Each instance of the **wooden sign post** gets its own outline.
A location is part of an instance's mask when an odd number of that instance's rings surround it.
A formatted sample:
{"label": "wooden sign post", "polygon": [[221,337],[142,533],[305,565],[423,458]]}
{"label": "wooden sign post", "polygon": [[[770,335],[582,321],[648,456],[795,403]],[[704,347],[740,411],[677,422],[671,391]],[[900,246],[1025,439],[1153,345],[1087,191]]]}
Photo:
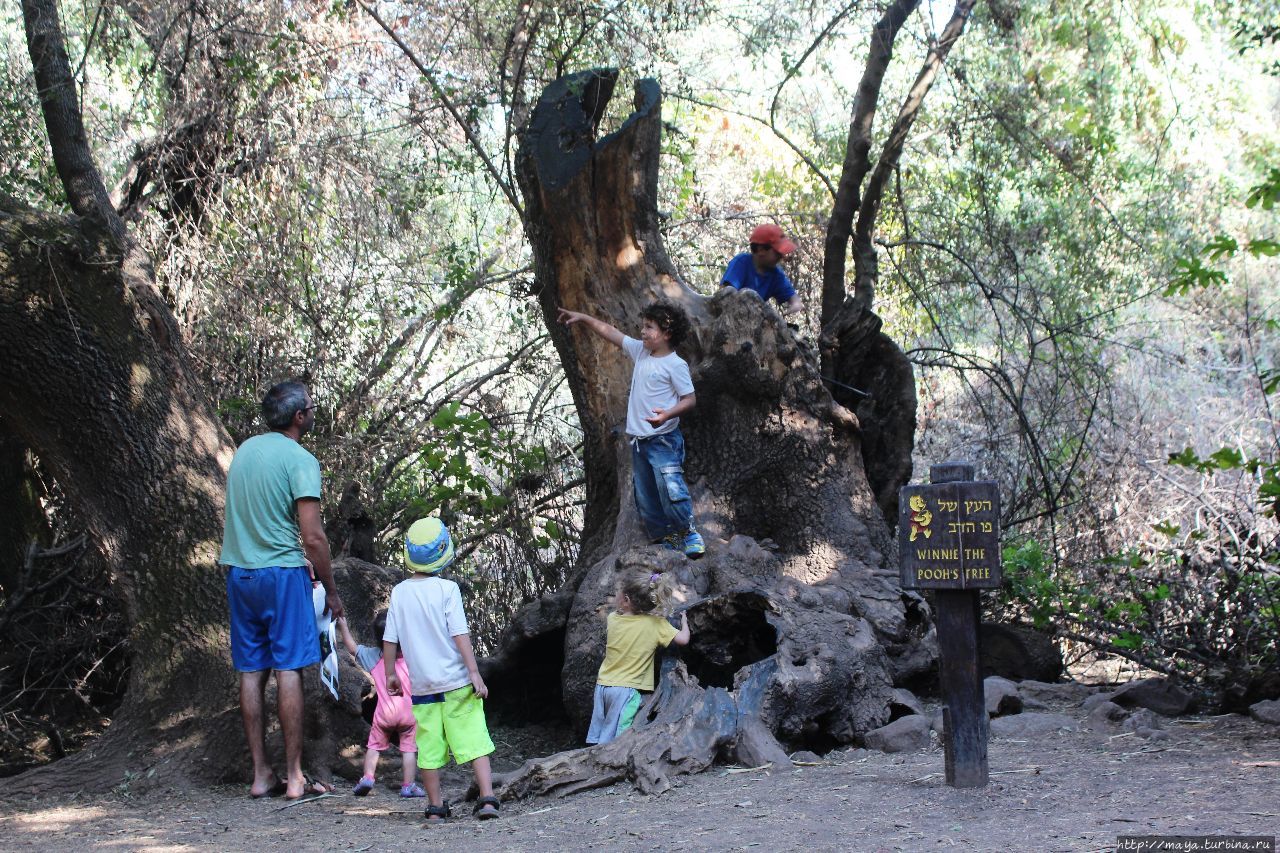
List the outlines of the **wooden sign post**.
{"label": "wooden sign post", "polygon": [[999,537],[999,495],[995,482],[974,482],[974,465],[952,462],[930,467],[931,485],[903,487],[900,492],[899,544],[902,588],[933,589],[940,657],[940,680],[944,701],[945,777],[952,787],[980,787],[988,784],[988,724],[980,665],[979,630],[979,590],[999,587],[1001,580]]}

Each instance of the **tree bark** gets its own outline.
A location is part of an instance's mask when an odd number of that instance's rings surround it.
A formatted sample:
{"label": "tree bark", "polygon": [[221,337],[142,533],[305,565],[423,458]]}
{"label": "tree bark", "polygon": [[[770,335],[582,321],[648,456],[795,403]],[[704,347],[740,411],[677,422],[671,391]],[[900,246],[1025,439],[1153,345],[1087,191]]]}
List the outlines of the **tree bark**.
{"label": "tree bark", "polygon": [[890,177],[897,168],[907,138],[935,78],[951,49],[962,34],[976,0],[958,0],[951,17],[937,41],[932,45],[914,82],[903,102],[863,194],[853,236],[855,267],[854,298],[856,305],[872,308],[878,272],[874,242],[874,233],[885,190]]}
{"label": "tree bark", "polygon": [[36,85],[57,171],[63,183],[70,208],[81,216],[91,219],[108,232],[115,243],[123,243],[126,237],[123,224],[114,212],[97,167],[92,158],[58,21],[57,4],[52,0],[23,0],[22,7],[27,39]]}
{"label": "tree bark", "polygon": [[[852,741],[886,721],[893,680],[929,662],[911,654],[928,625],[921,600],[903,595],[897,584],[893,544],[861,465],[859,420],[827,393],[814,354],[795,338],[776,312],[750,293],[726,290],[707,300],[681,283],[662,246],[656,210],[661,95],[653,80],[636,84],[635,110],[618,131],[598,140],[594,135],[616,81],[616,72],[595,70],[563,78],[546,88],[523,135],[517,161],[535,263],[539,303],[565,369],[582,424],[588,501],[581,563],[562,592],[533,603],[518,615],[488,667],[494,694],[529,695],[537,657],[560,643],[560,700],[577,727],[584,728],[605,643],[600,611],[619,573],[642,569],[675,572],[681,580],[694,637],[673,680],[661,686],[640,727],[624,746],[609,744],[530,764],[506,780],[508,795],[574,790],[626,777],[645,790],[662,790],[675,774],[702,768],[721,755],[782,755],[774,737],[788,747],[824,748]],[[695,328],[679,352],[691,365],[699,405],[681,423],[688,449],[685,472],[709,554],[697,564],[645,542],[631,498],[630,450],[623,428],[631,370],[629,358],[604,341],[556,323],[558,306],[592,314],[637,335],[641,307],[660,296],[682,304]]]}
{"label": "tree bark", "polygon": [[[162,346],[146,325],[149,317],[131,296],[148,283],[128,281],[131,274],[114,236],[89,220],[51,216],[5,204],[0,210],[0,397],[12,434],[32,449],[73,500],[99,550],[124,589],[132,629],[130,688],[117,722],[93,749],[69,759],[84,788],[121,780],[100,779],[103,754],[119,758],[137,748],[137,765],[160,769],[182,756],[167,749],[174,741],[211,729],[229,738],[235,730],[228,713],[235,690],[227,656],[225,601],[216,564],[222,509],[224,471],[233,449],[170,338]],[[166,731],[167,737],[152,742],[151,729]]]}
{"label": "tree bark", "polygon": [[920,0],[897,0],[891,3],[873,29],[867,59],[854,101],[842,171],[826,233],[824,249],[821,325],[826,328],[846,299],[845,270],[849,240],[852,233],[854,216],[860,207],[862,182],[871,168],[872,133],[882,84],[892,56],[893,47],[901,27],[920,4]]}

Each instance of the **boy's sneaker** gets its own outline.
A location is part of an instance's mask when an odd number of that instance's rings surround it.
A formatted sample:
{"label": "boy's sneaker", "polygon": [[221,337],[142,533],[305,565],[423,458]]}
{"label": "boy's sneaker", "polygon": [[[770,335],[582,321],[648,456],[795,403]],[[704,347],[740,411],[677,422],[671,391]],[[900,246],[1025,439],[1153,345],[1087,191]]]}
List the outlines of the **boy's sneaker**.
{"label": "boy's sneaker", "polygon": [[368,795],[375,788],[375,780],[371,777],[365,776],[360,779],[352,791],[354,795],[360,797]]}
{"label": "boy's sneaker", "polygon": [[706,550],[704,541],[701,535],[692,526],[687,533],[682,537],[682,549],[685,556],[691,559],[699,559],[704,555]]}
{"label": "boy's sneaker", "polygon": [[425,791],[419,783],[415,782],[407,785],[402,785],[400,792],[401,798],[421,798],[426,796]]}
{"label": "boy's sneaker", "polygon": [[673,532],[666,535],[659,541],[665,548],[679,552],[685,552],[685,537],[681,534]]}

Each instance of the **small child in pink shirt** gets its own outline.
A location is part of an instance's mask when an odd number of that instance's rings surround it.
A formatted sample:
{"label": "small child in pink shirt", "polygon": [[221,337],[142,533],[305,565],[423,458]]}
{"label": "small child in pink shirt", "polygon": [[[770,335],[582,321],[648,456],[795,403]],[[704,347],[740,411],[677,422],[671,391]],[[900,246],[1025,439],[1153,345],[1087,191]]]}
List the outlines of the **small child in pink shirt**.
{"label": "small child in pink shirt", "polygon": [[[372,677],[377,697],[377,704],[367,745],[362,777],[353,790],[354,796],[365,796],[375,788],[375,774],[381,752],[389,748],[392,740],[396,741],[402,757],[402,775],[401,798],[425,798],[425,791],[416,780],[417,767],[416,722],[408,695],[390,695],[387,690],[385,670],[382,661],[381,639],[386,628],[387,610],[381,610],[374,616],[374,629],[380,645],[373,647],[358,645],[350,632],[345,618],[340,618],[338,622],[344,647]],[[402,684],[409,684],[409,675],[405,659],[400,654],[395,663],[396,673]]]}

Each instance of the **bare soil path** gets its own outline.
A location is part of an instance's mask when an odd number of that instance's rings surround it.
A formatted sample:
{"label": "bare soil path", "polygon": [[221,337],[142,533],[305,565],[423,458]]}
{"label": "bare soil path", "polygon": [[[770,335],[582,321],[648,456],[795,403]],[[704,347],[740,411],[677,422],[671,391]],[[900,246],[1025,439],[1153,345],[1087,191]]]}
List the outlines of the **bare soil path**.
{"label": "bare soil path", "polygon": [[[1280,822],[1280,730],[1237,716],[1181,719],[1167,722],[1168,739],[1150,742],[1122,732],[1063,731],[1026,740],[994,739],[990,749],[991,785],[983,790],[953,790],[942,782],[943,754],[937,744],[921,752],[893,755],[854,750],[830,753],[820,764],[775,770],[723,768],[692,778],[662,796],[646,797],[623,785],[569,797],[504,804],[502,819],[481,823],[471,818],[467,803],[446,826],[424,826],[421,801],[402,801],[393,788],[383,788],[360,800],[346,793],[288,807],[279,800],[251,801],[243,787],[169,791],[138,796],[122,785],[113,795],[0,801],[0,848],[32,850],[183,851],[213,849],[233,851],[404,850],[424,845],[447,850],[839,850],[1114,850],[1118,836],[1155,834],[1276,835]],[[457,796],[466,778],[450,773],[446,790]],[[1057,708],[1083,722],[1081,708]],[[387,779],[396,774],[394,759],[382,769]]]}

